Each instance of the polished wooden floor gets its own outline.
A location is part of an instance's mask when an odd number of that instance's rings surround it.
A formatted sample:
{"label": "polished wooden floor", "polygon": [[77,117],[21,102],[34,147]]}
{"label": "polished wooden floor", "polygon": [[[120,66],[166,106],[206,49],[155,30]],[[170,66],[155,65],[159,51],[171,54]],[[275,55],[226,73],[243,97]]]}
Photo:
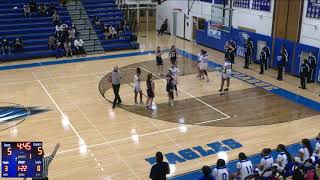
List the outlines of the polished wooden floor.
{"label": "polished wooden floor", "polygon": [[[178,151],[186,148],[204,145],[213,142],[232,138],[241,143],[244,147],[227,152],[228,159],[235,159],[239,151],[243,151],[249,154],[255,154],[265,147],[273,148],[279,143],[289,144],[299,142],[303,137],[312,138],[319,132],[320,118],[317,112],[277,96],[236,79],[232,79],[231,92],[226,96],[217,95],[221,78],[216,71],[209,72],[211,79],[209,83],[196,80],[194,73],[185,69],[185,75],[180,77],[179,88],[184,91],[179,93],[176,109],[181,109],[171,119],[161,113],[151,115],[133,105],[133,89],[128,83],[132,82],[132,71],[127,71],[128,79],[123,81],[121,91],[124,104],[122,108],[112,109],[110,103],[101,96],[98,86],[102,78],[116,65],[122,68],[135,68],[138,63],[153,64],[155,59],[153,55],[137,56],[59,65],[0,71],[0,100],[6,106],[11,103],[22,105],[28,107],[36,107],[47,111],[33,115],[27,118],[19,125],[0,131],[0,141],[43,141],[47,153],[51,152],[56,142],[61,142],[61,147],[55,159],[50,167],[49,175],[50,179],[79,179],[83,180],[100,179],[147,179],[150,165],[145,159],[154,155],[157,150],[165,153]],[[236,70],[295,93],[320,102],[318,85],[309,85],[308,90],[303,91],[298,88],[299,79],[287,75],[282,83],[275,80],[276,73],[270,69],[264,76],[257,73],[258,67],[254,65],[248,70],[242,70],[243,63],[240,57],[234,66]],[[138,38],[144,50],[154,50],[157,45],[167,48],[174,44],[179,48],[195,54],[203,47],[182,40],[167,36],[159,37],[153,32],[139,34],[147,38]],[[176,164],[172,176],[197,169],[206,164],[211,165],[215,163],[218,156],[209,156]],[[181,122],[177,123],[178,114],[189,115],[185,110],[188,105],[183,104],[193,104],[207,113],[200,118],[194,113],[192,120],[183,122],[188,125],[181,128]],[[159,111],[167,107],[167,97],[164,89],[165,85],[162,80],[156,79],[157,97],[155,101],[159,106]],[[217,63],[222,63],[224,54],[206,48],[211,59],[215,59]],[[280,110],[273,108],[279,104],[287,112],[282,115],[277,114]],[[50,61],[54,59],[32,60],[29,62]],[[107,99],[113,92],[107,91],[105,95]],[[1,65],[17,64],[22,62],[10,62]],[[220,110],[230,117],[226,120]],[[205,124],[200,124],[206,121],[212,122]],[[153,73],[155,69],[147,69]],[[263,99],[264,104],[258,103]],[[211,121],[216,119],[223,119],[218,121]]]}

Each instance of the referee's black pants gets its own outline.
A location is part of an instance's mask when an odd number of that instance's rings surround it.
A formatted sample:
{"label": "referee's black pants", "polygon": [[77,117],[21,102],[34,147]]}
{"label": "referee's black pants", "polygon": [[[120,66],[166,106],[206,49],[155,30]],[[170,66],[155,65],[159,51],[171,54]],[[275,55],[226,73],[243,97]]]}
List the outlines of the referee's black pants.
{"label": "referee's black pants", "polygon": [[300,75],[301,87],[302,89],[306,89],[306,82],[307,76],[306,76],[302,74]]}
{"label": "referee's black pants", "polygon": [[283,80],[283,68],[285,67],[281,66],[278,66],[278,75],[277,80]]}
{"label": "referee's black pants", "polygon": [[265,64],[265,61],[261,61],[260,64],[260,74],[263,74],[264,73],[264,69],[266,68],[264,68]]}
{"label": "referee's black pants", "polygon": [[120,86],[120,84],[114,84],[112,85],[115,97],[113,103],[113,108],[115,108],[116,104],[117,103],[121,103],[122,102],[119,94]]}
{"label": "referee's black pants", "polygon": [[245,55],[245,63],[244,68],[248,69],[249,67],[250,56],[249,55]]}

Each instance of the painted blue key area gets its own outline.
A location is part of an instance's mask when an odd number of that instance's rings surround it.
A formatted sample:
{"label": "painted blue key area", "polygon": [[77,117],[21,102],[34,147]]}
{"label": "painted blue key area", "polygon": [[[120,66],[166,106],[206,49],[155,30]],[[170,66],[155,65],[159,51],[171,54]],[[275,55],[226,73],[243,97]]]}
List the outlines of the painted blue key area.
{"label": "painted blue key area", "polygon": [[[188,173],[182,174],[168,179],[175,180],[195,180],[199,179],[202,175],[201,171],[200,169]],[[300,143],[296,143],[296,144],[289,145],[288,144],[287,149],[292,156],[296,156],[298,153],[298,151],[301,147]],[[229,161],[226,165],[229,171],[229,173],[236,173],[236,162],[237,164],[238,160],[231,160],[233,161]],[[253,164],[254,165],[259,163],[262,157],[260,154],[256,154],[248,157],[252,162]],[[273,158],[275,159],[278,153],[274,150],[273,149],[272,154]],[[313,139],[311,141],[312,143],[313,148],[314,146],[316,141],[317,140]],[[211,166],[211,168],[214,168],[216,166]],[[201,168],[203,167],[198,167]],[[204,163],[203,165],[205,165]],[[239,152],[240,154],[240,151]]]}

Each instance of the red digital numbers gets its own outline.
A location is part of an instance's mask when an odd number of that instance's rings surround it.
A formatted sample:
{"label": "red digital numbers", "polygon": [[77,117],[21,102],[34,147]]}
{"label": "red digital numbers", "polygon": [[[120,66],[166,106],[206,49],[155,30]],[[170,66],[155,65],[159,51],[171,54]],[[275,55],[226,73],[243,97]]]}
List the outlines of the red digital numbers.
{"label": "red digital numbers", "polygon": [[26,165],[18,165],[17,167],[17,171],[20,172],[26,172],[28,170],[28,166]]}
{"label": "red digital numbers", "polygon": [[29,142],[20,142],[16,144],[18,145],[16,146],[20,149],[18,150],[23,150],[23,149],[27,150],[31,150],[31,143]]}

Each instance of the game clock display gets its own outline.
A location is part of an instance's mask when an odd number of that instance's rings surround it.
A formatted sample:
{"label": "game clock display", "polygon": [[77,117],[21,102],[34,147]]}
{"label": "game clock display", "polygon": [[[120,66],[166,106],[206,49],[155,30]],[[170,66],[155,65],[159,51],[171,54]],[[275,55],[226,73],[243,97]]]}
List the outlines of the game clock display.
{"label": "game clock display", "polygon": [[3,178],[9,177],[12,178],[16,177],[20,178],[29,177],[41,177],[43,169],[43,162],[42,164],[43,155],[42,142],[1,142],[2,156],[2,163],[1,174]]}

